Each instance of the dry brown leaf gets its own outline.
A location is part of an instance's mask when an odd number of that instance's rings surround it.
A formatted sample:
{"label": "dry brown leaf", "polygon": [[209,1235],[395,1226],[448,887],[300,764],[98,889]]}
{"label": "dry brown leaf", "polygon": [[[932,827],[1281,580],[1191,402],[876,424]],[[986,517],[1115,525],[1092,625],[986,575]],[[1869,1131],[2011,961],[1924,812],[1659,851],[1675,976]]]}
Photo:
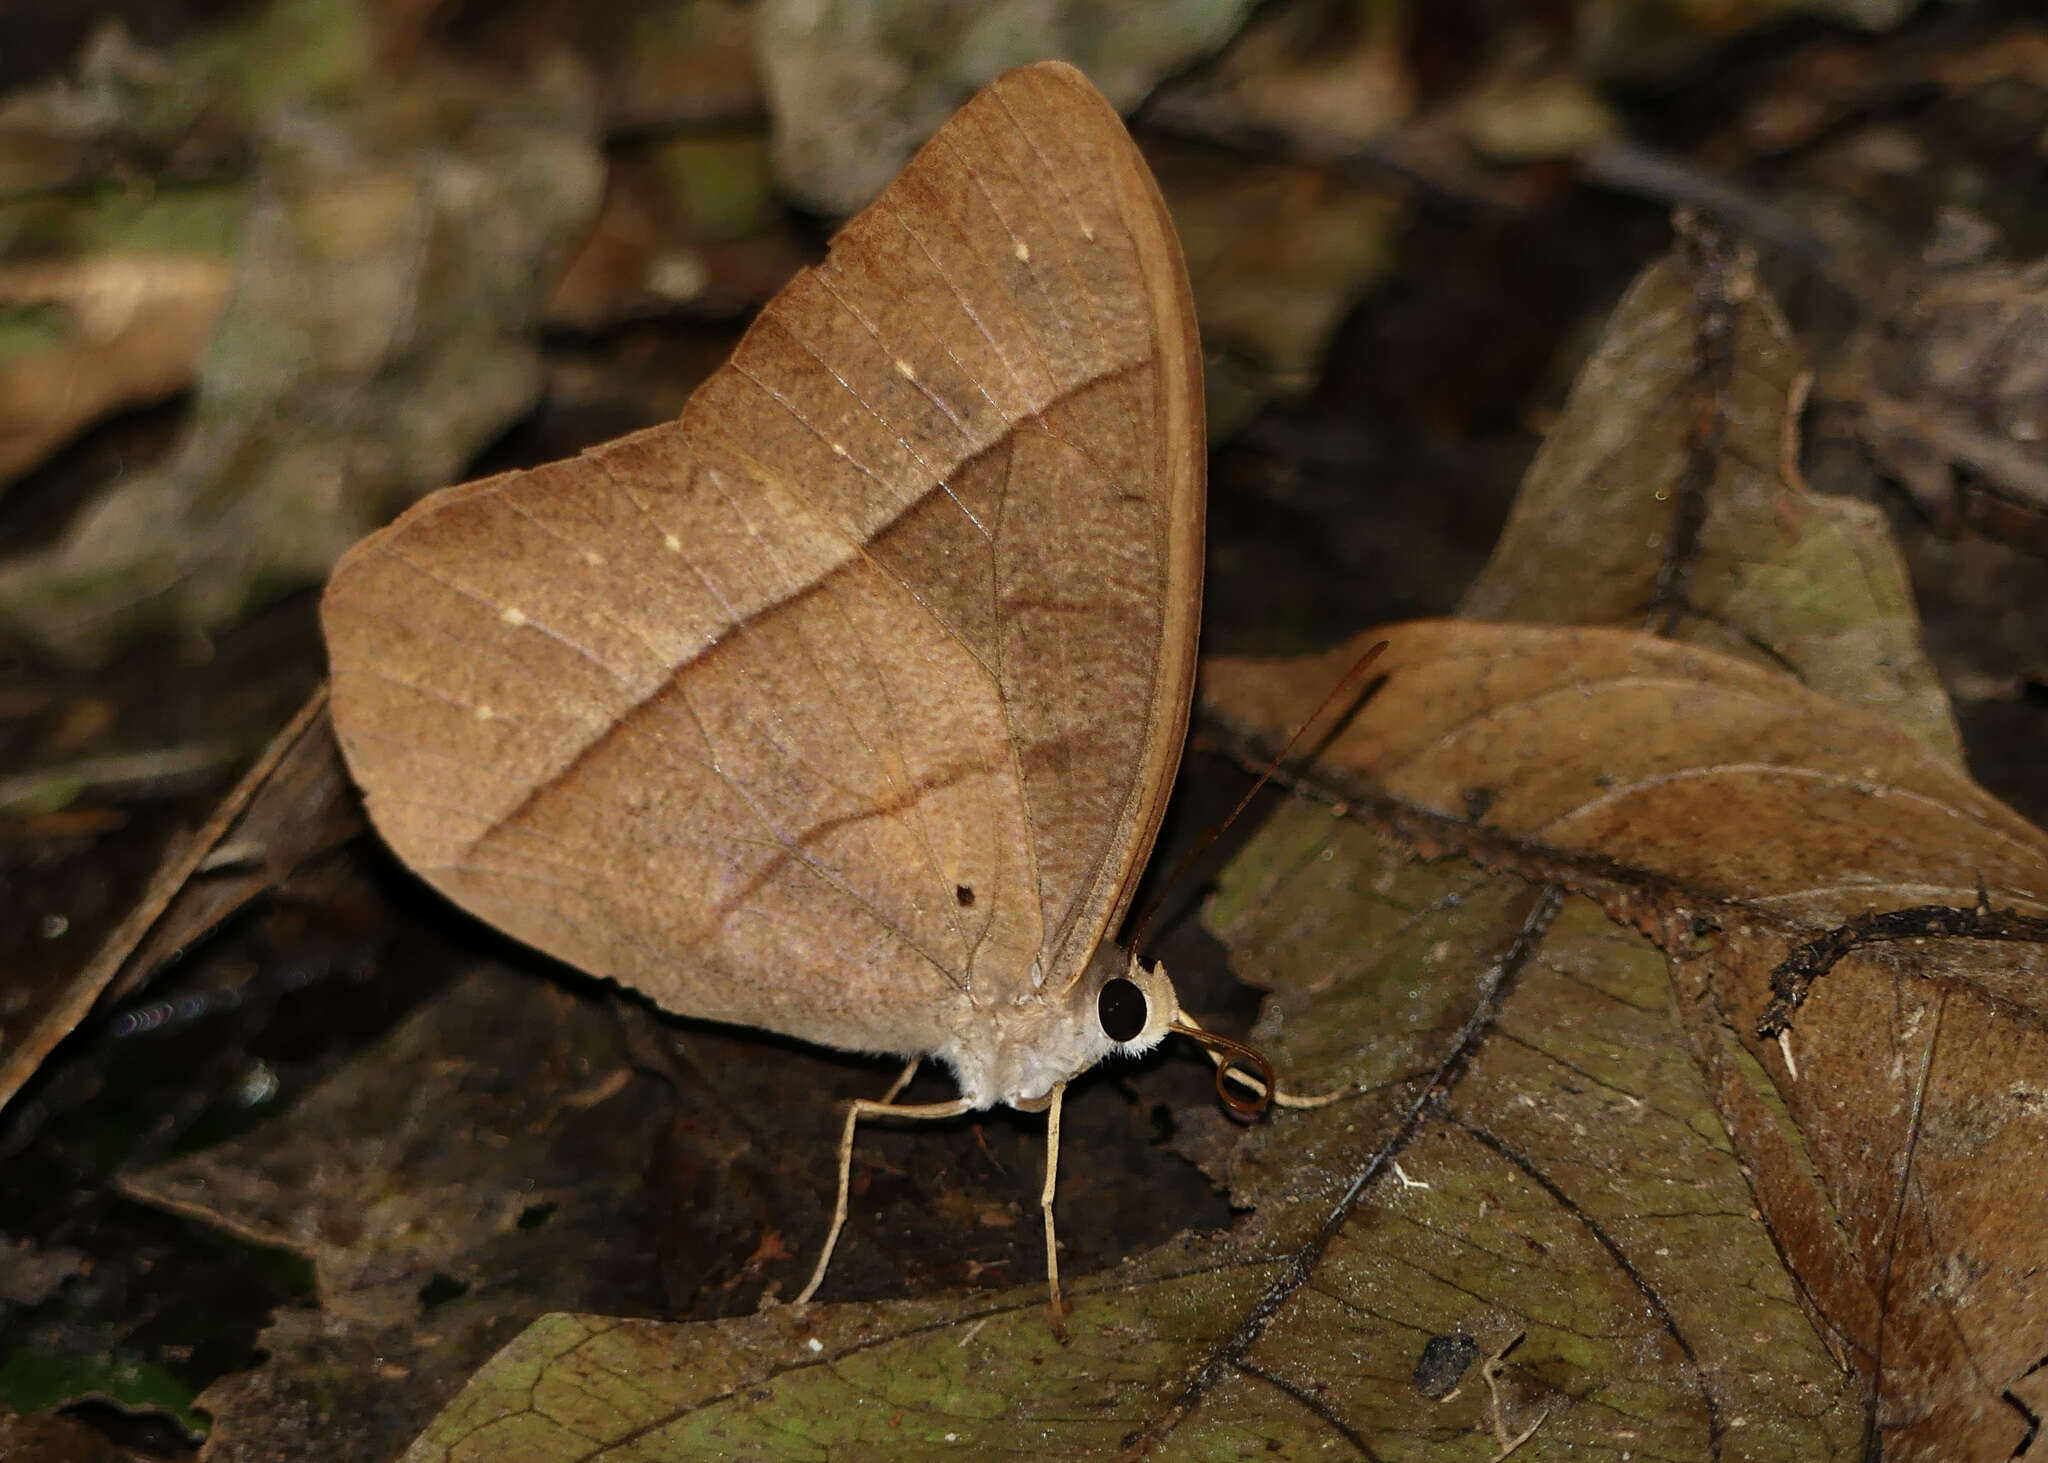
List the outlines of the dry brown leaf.
{"label": "dry brown leaf", "polygon": [[1922,645],[1909,582],[1880,512],[1867,503],[1811,491],[1783,466],[1795,445],[1802,349],[1755,274],[1752,259],[1709,229],[1696,225],[1682,232],[1681,247],[1640,274],[1617,307],[1531,466],[1485,570],[1465,594],[1461,613],[1484,619],[1654,627],[1707,647],[1790,670],[1815,689],[1884,715],[1960,763],[1960,733]]}
{"label": "dry brown leaf", "polygon": [[104,254],[80,260],[0,267],[0,305],[57,305],[74,321],[75,334],[60,346],[0,365],[0,487],[30,468],[82,426],[107,412],[171,395],[191,384],[227,298],[232,275],[226,261],[195,255]]}
{"label": "dry brown leaf", "polygon": [[[1395,627],[1377,692],[1320,758],[1314,777],[1428,853],[1462,853],[1493,867],[1589,894],[1665,950],[1690,1043],[1774,1239],[1817,1326],[1870,1391],[1870,1413],[1890,1456],[2004,1458],[2028,1435],[2021,1395],[2048,1352],[2048,1206],[2042,1193],[2048,1155],[2048,839],[1914,739],[1769,672],[1684,646],[1614,631],[1521,629],[1445,621]],[[1269,742],[1309,711],[1357,652],[1347,648],[1320,662],[1211,665],[1205,691],[1215,712]]]}

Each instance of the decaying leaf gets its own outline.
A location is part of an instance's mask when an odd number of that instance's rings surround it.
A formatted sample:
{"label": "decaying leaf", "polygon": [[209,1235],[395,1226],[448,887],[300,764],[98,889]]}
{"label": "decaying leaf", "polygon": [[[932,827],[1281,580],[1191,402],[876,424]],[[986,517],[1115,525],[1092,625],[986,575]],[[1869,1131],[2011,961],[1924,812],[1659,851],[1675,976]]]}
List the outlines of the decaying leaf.
{"label": "decaying leaf", "polygon": [[263,891],[276,887],[296,868],[361,830],[360,811],[346,793],[346,779],[326,721],[324,689],[282,730],[200,830],[171,849],[144,894],[87,965],[72,978],[46,989],[11,988],[8,1020],[0,1036],[0,1106],[14,1096],[52,1050],[108,990],[132,992],[161,965]]}
{"label": "decaying leaf", "polygon": [[1079,66],[1120,110],[1134,107],[1159,80],[1225,42],[1251,7],[1247,0],[1185,0],[1135,7],[1109,7],[1028,0],[964,7],[937,0],[906,0],[820,11],[815,6],[773,0],[755,7],[756,48],[776,124],[777,171],[794,194],[819,211],[845,216],[868,204],[918,147],[970,93],[1008,68],[1057,55]]}
{"label": "decaying leaf", "polygon": [[1815,689],[1884,714],[1959,762],[1961,740],[1938,680],[1923,653],[1908,580],[1880,513],[1868,504],[1811,492],[1782,471],[1798,409],[1799,347],[1745,257],[1708,245],[1675,253],[1644,271],[1621,301],[1531,467],[1487,568],[1468,591],[1461,610],[1477,618],[1563,624],[1662,625],[1687,640],[1790,670]]}
{"label": "decaying leaf", "polygon": [[1272,398],[1299,394],[1312,386],[1336,329],[1354,302],[1392,266],[1406,210],[1397,197],[1313,167],[1219,159],[1213,151],[1159,146],[1147,150],[1185,250],[1205,348],[1204,381],[1211,440],[1224,440]]}
{"label": "decaying leaf", "polygon": [[51,348],[0,361],[0,486],[29,468],[81,426],[107,411],[168,396],[190,383],[226,299],[230,273],[225,263],[199,256],[102,256],[82,261],[0,267],[0,309],[38,304],[59,306],[74,324],[74,335]]}
{"label": "decaying leaf", "polygon": [[[2042,978],[2048,970],[2048,837],[1977,788],[1919,742],[1770,673],[1678,646],[1613,633],[1521,631],[1449,623],[1403,627],[1383,662],[1388,682],[1321,762],[1370,777],[1376,816],[1422,845],[1590,894],[1616,919],[1646,930],[1668,958],[1685,1043],[1814,1328],[1857,1383],[1887,1457],[2007,1457],[2029,1428],[2014,1395],[2048,1343],[2048,1210],[2016,1175],[2048,1173],[2048,1023]],[[1211,697],[1266,736],[1300,715],[1332,671],[1213,668]],[[1800,952],[1818,941],[1836,956],[1826,963]]]}
{"label": "decaying leaf", "polygon": [[[1629,1178],[1669,1209],[1700,1211],[1660,1227],[1684,1259],[1641,1259],[1655,1279],[1690,1275],[1700,1246],[1750,1290],[1728,1344],[1692,1356],[1621,1255],[1600,1216],[1574,1212],[1524,1167],[1552,1153],[1520,1131],[1528,1152],[1500,1152],[1444,1122],[1397,1143],[1448,1064],[1467,1059],[1470,1005],[1501,973],[1430,970],[1436,947],[1511,949],[1538,902],[1527,888],[1488,890],[1432,870],[1404,884],[1391,848],[1377,871],[1391,876],[1382,918],[1408,935],[1382,966],[1313,1002],[1345,1017],[1394,999],[1404,1020],[1351,1065],[1374,1089],[1358,1102],[1275,1121],[1240,1163],[1240,1200],[1258,1195],[1252,1227],[1229,1239],[1188,1237],[1087,1283],[1062,1347],[1030,1295],[760,1315],[713,1329],[551,1317],[506,1351],[414,1450],[412,1458],[774,1456],[785,1438],[805,1438],[820,1456],[869,1448],[908,1458],[1004,1455],[1200,1457],[1240,1449],[1286,1457],[1467,1448],[1491,1457],[1496,1423],[1518,1433],[1541,1418],[1539,1458],[1625,1439],[1645,1456],[1703,1457],[1716,1388],[1770,1420],[1749,1435],[1750,1457],[1827,1457],[1852,1430],[1824,1351],[1811,1339],[1765,1239],[1747,1223],[1734,1162],[1685,1121],[1700,1095],[1683,1062],[1607,1063],[1610,1083],[1642,1094],[1637,1134],[1671,1140],[1671,1151]],[[1639,940],[1634,966],[1614,970],[1612,929],[1582,906],[1555,936],[1547,987],[1520,998],[1521,1037],[1576,1059],[1608,1054],[1658,1030],[1658,964]],[[1582,1119],[1611,1123],[1621,1092],[1595,1088],[1568,1114],[1526,1076],[1526,1060],[1495,1076],[1500,1104],[1544,1094],[1523,1125],[1570,1136]],[[1488,1357],[1525,1332],[1496,1393],[1473,1366],[1433,1398],[1413,1378],[1436,1338],[1467,1338]],[[1613,989],[1545,1015],[1543,998],[1595,967]],[[1694,1325],[1712,1287],[1673,1283],[1663,1305]],[[1572,1034],[1592,1009],[1620,1028]]]}
{"label": "decaying leaf", "polygon": [[[286,1439],[346,1428],[350,1456],[387,1458],[418,1430],[434,1403],[530,1317],[540,1296],[559,1304],[615,1306],[653,1263],[643,1164],[668,1116],[658,1083],[630,1068],[618,1025],[604,1007],[502,967],[472,972],[278,1120],[247,1136],[125,1178],[122,1188],[134,1199],[218,1225],[248,1242],[298,1252],[313,1263],[321,1302],[318,1312],[281,1313],[263,1339],[269,1357],[259,1370],[222,1379],[199,1401],[217,1420],[209,1454],[217,1459],[268,1458]],[[407,1388],[390,1387],[390,1376],[419,1373]],[[507,1091],[506,1072],[523,1074]]]}
{"label": "decaying leaf", "polygon": [[530,328],[567,242],[595,205],[601,173],[588,100],[542,88],[492,95],[475,82],[437,75],[410,93],[370,92],[356,112],[278,109],[269,118],[231,301],[200,376],[189,433],[163,466],[127,477],[83,511],[56,545],[0,566],[0,617],[21,633],[75,659],[96,659],[141,627],[171,628],[202,636],[281,587],[318,580],[342,548],[424,490],[453,478],[475,451],[530,401],[541,376]]}
{"label": "decaying leaf", "polygon": [[[1822,388],[1860,414],[1863,437],[1888,472],[1897,477],[1931,516],[1944,523],[1967,522],[2018,541],[2040,543],[2048,536],[2048,455],[2041,444],[2048,435],[2048,259],[2022,265],[1986,264],[1915,280],[1916,288],[1853,342],[1844,362]],[[2000,524],[2001,515],[2030,520],[2031,531]],[[1958,470],[1975,481],[1967,493],[1958,481]]]}

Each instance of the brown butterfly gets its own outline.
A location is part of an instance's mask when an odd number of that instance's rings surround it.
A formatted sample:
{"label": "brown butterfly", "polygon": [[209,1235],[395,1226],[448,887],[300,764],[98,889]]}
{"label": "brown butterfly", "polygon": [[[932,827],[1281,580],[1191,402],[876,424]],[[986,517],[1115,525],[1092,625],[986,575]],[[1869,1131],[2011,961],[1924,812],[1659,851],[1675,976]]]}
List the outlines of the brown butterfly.
{"label": "brown butterfly", "polygon": [[[1004,1104],[1051,1113],[1044,1211],[1055,1308],[1052,1196],[1063,1086],[1111,1052],[1144,1052],[1182,1021],[1171,983],[1111,942],[1155,837],[1184,740],[1195,660],[1203,548],[1205,440],[1197,331],[1181,251],[1156,185],[1115,112],[1076,70],[1051,62],[1005,74],[954,115],[876,201],[775,298],[675,422],[593,448],[578,458],[440,491],[347,553],[321,607],[332,664],[334,727],[377,829],[413,869],[465,909],[561,959],[644,992],[665,1009],[912,1062],[884,1099],[854,1104],[842,1142],[839,1205],[808,1299],[844,1220],[852,1135],[860,1116],[942,1117]],[[891,1103],[918,1063],[934,1057],[958,1078],[958,1100],[912,1107]]]}

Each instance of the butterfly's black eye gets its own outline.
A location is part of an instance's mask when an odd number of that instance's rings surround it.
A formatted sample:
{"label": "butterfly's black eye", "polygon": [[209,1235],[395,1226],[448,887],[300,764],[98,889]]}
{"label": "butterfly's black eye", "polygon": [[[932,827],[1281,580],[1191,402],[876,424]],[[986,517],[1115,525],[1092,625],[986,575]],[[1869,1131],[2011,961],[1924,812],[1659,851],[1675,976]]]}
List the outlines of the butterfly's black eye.
{"label": "butterfly's black eye", "polygon": [[1133,1040],[1144,1030],[1148,1013],[1146,997],[1138,985],[1129,979],[1117,976],[1104,983],[1098,998],[1098,1017],[1104,1033],[1114,1042],[1121,1044]]}

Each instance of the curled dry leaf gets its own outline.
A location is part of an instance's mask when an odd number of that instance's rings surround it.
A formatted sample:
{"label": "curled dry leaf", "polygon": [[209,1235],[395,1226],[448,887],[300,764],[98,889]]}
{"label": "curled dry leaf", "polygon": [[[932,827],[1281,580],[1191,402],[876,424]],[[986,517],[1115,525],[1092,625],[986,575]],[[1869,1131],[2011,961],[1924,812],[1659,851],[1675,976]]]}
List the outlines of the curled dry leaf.
{"label": "curled dry leaf", "polygon": [[74,333],[60,344],[0,363],[0,487],[30,468],[82,426],[108,411],[169,396],[191,383],[227,297],[231,274],[225,262],[196,255],[108,255],[77,260],[0,268],[0,306],[46,305],[60,308],[73,324]]}
{"label": "curled dry leaf", "polygon": [[1960,763],[1960,735],[1921,642],[1909,582],[1880,512],[1867,503],[1812,492],[1782,471],[1799,407],[1800,349],[1745,255],[1696,225],[1683,248],[1642,272],[1617,307],[1529,470],[1487,568],[1467,593],[1461,612],[1483,619],[1662,627],[1688,641],[1790,670],[1814,689],[1886,715]]}
{"label": "curled dry leaf", "polygon": [[[1432,849],[1588,894],[1664,949],[1687,1047],[1814,1329],[1856,1381],[1887,1457],[2008,1458],[2033,1426],[2020,1399],[2048,1349],[2048,1215],[2038,1177],[2048,1170],[2048,921],[2048,838],[1911,738],[1770,673],[1681,646],[1613,632],[1517,630],[1443,622],[1395,631],[1380,692],[1326,753],[1317,774],[1359,794],[1367,816]],[[1348,651],[1319,667],[1212,666],[1208,691],[1217,710],[1268,737],[1304,712]],[[1815,941],[1835,959],[1793,958]]]}

